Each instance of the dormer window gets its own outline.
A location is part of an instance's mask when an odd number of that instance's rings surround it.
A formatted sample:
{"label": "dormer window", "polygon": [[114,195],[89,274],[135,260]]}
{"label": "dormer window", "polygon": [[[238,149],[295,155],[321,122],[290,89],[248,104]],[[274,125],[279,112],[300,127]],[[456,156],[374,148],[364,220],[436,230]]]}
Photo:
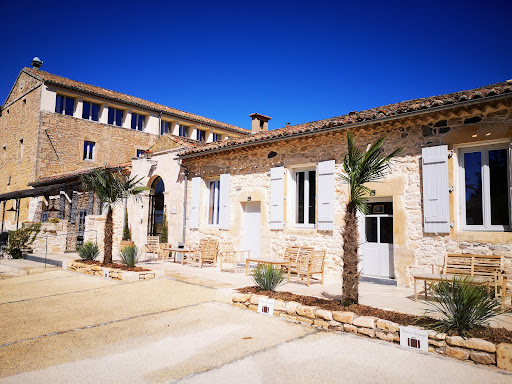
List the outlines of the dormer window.
{"label": "dormer window", "polygon": [[222,135],[218,133],[213,133],[212,136],[212,141],[214,142],[223,140],[222,139]]}
{"label": "dormer window", "polygon": [[170,132],[172,123],[165,121],[162,120],[161,123],[161,127],[160,134],[162,135]]}
{"label": "dormer window", "polygon": [[203,130],[199,130],[199,128],[196,132],[196,140],[198,141],[205,142],[206,138],[206,132]]}
{"label": "dormer window", "polygon": [[179,127],[179,136],[182,137],[188,137],[188,127],[180,124]]}
{"label": "dormer window", "polygon": [[82,118],[87,120],[98,121],[99,121],[99,115],[100,105],[86,101],[84,101],[83,104]]}
{"label": "dormer window", "polygon": [[108,124],[120,126],[122,126],[122,124],[124,112],[123,110],[112,107],[109,107],[108,114]]}
{"label": "dormer window", "polygon": [[141,131],[143,130],[145,121],[145,117],[146,116],[135,113],[132,112],[131,123],[131,128],[134,129]]}
{"label": "dormer window", "polygon": [[55,112],[61,114],[70,115],[68,116],[73,116],[75,103],[75,99],[69,96],[57,95],[56,99]]}

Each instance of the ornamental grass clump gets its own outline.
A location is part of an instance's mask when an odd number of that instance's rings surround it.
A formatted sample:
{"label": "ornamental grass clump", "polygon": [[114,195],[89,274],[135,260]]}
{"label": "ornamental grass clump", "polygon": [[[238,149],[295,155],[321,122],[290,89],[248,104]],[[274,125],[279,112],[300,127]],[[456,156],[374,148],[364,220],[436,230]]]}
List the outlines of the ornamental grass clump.
{"label": "ornamental grass clump", "polygon": [[265,265],[259,264],[255,269],[252,275],[253,280],[262,291],[275,291],[275,288],[284,283],[285,278],[284,273],[280,268],[276,268],[272,265]]}
{"label": "ornamental grass clump", "polygon": [[463,337],[471,336],[471,330],[483,326],[489,325],[490,319],[502,313],[499,302],[491,295],[486,286],[474,284],[469,277],[455,277],[451,280],[444,280],[438,283],[433,284],[431,288],[433,293],[437,297],[437,301],[425,302],[433,308],[425,311],[432,314],[439,313],[443,316],[437,322],[429,327],[443,333],[453,334],[454,332]]}
{"label": "ornamental grass clump", "polygon": [[139,258],[140,254],[138,247],[134,245],[128,245],[119,250],[119,254],[122,261],[126,266],[130,267],[134,267],[136,264]]}
{"label": "ornamental grass clump", "polygon": [[98,256],[100,252],[98,247],[97,244],[90,241],[88,241],[79,247],[78,252],[79,255],[82,260],[95,260]]}

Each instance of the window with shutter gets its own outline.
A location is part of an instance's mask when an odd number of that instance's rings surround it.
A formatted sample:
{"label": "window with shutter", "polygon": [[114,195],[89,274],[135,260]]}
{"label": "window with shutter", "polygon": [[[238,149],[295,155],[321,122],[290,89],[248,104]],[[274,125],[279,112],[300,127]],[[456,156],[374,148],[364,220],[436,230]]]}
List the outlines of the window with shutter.
{"label": "window with shutter", "polygon": [[319,162],[317,169],[318,175],[318,215],[317,226],[318,230],[330,231],[334,230],[334,213],[335,191],[335,162],[334,160]]}
{"label": "window with shutter", "polygon": [[464,148],[459,151],[460,177],[460,198],[462,229],[469,230],[492,230],[501,231],[509,229],[510,217],[510,209],[504,208],[510,206],[509,195],[509,151],[507,143],[484,146],[476,146]]}
{"label": "window with shutter", "polygon": [[199,213],[200,199],[200,195],[201,177],[195,177],[191,179],[191,210],[189,222],[190,229],[197,229],[199,226]]}
{"label": "window with shutter", "polygon": [[424,229],[424,233],[450,233],[450,227],[449,193],[448,178],[448,148],[446,145],[422,148],[423,197]]}
{"label": "window with shutter", "polygon": [[284,226],[284,167],[276,167],[271,169],[270,192],[270,230],[282,230]]}

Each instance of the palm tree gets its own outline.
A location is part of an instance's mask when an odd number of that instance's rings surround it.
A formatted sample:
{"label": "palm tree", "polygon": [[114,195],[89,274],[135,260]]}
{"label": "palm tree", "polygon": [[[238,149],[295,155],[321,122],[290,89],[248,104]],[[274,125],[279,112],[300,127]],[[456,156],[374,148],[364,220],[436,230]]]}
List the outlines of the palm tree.
{"label": "palm tree", "polygon": [[112,263],[113,226],[113,208],[121,201],[129,196],[134,196],[139,197],[138,195],[148,189],[139,184],[141,179],[130,178],[117,171],[107,168],[100,168],[82,176],[82,182],[84,190],[93,192],[99,198],[102,203],[107,205],[108,209],[105,223],[104,234],[104,257],[103,264]]}
{"label": "palm tree", "polygon": [[359,275],[358,267],[359,259],[359,240],[357,210],[366,215],[368,211],[367,198],[370,194],[370,189],[363,184],[383,179],[390,169],[389,161],[400,152],[402,148],[397,149],[387,156],[383,156],[382,146],[386,137],[380,138],[365,151],[357,147],[352,134],[347,130],[348,152],[344,159],[343,172],[339,174],[342,180],[349,184],[350,189],[345,217],[345,227],[342,234],[343,238],[343,267],[342,278],[343,282],[342,305],[358,304],[359,297],[358,293]]}

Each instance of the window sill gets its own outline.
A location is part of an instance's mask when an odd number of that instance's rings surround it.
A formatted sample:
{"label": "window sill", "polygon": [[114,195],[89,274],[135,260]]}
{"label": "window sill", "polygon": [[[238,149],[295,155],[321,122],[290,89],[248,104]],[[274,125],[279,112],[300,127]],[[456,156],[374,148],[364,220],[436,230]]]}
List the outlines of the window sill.
{"label": "window sill", "polygon": [[470,242],[475,242],[497,244],[508,244],[512,243],[512,232],[507,232],[499,231],[501,232],[483,231],[460,231],[456,232],[452,232],[451,237],[455,240]]}

